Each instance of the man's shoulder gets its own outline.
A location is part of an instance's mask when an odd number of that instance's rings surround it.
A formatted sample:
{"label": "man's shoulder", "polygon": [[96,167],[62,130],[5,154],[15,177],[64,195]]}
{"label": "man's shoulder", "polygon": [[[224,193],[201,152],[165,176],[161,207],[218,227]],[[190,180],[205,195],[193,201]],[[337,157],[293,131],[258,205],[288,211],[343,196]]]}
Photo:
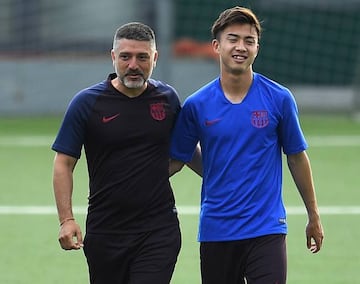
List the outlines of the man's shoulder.
{"label": "man's shoulder", "polygon": [[277,89],[282,90],[287,89],[287,87],[286,87],[280,83],[275,80],[268,77],[262,74],[258,73],[254,73],[254,77],[256,82],[258,82],[258,84],[270,86]]}
{"label": "man's shoulder", "polygon": [[171,85],[163,81],[158,80],[151,78],[149,79],[148,80],[148,84],[154,88],[159,93],[164,93],[162,94],[178,97],[178,94],[176,89]]}
{"label": "man's shoulder", "polygon": [[216,92],[221,90],[219,81],[220,79],[218,78],[216,78],[201,87],[193,93],[188,97],[189,100],[193,100],[197,101],[197,100],[201,101],[202,100],[206,100]]}
{"label": "man's shoulder", "polygon": [[204,93],[210,90],[219,89],[220,87],[219,79],[221,78],[217,77],[204,85],[197,90],[194,94],[199,94]]}
{"label": "man's shoulder", "polygon": [[175,88],[169,84],[163,81],[151,78],[149,78],[148,81],[149,84],[156,88],[168,89],[175,90]]}

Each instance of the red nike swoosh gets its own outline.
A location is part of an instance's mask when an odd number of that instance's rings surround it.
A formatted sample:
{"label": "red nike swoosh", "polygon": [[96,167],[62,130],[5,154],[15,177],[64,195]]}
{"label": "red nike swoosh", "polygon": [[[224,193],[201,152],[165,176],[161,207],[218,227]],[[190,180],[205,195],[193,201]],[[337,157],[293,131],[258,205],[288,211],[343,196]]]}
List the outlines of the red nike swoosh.
{"label": "red nike swoosh", "polygon": [[216,119],[210,120],[205,120],[205,124],[206,126],[210,126],[220,121],[222,119],[220,118]]}
{"label": "red nike swoosh", "polygon": [[105,123],[107,123],[113,120],[119,116],[121,114],[119,113],[112,116],[106,117],[105,116],[102,118],[102,122]]}

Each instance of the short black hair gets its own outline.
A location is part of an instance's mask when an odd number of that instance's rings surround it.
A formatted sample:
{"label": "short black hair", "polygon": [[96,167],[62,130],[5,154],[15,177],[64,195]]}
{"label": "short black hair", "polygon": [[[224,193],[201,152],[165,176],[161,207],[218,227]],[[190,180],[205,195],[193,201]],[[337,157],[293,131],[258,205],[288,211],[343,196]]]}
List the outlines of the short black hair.
{"label": "short black hair", "polygon": [[219,16],[214,23],[211,30],[213,39],[218,39],[223,30],[230,25],[239,23],[242,24],[249,24],[253,26],[256,30],[258,35],[258,39],[260,40],[262,28],[260,23],[258,19],[254,13],[249,9],[244,7],[236,6],[235,7],[224,10]]}
{"label": "short black hair", "polygon": [[146,41],[150,41],[155,43],[155,34],[153,30],[147,25],[139,22],[131,22],[121,26],[117,29],[114,37],[114,41],[122,39],[122,38],[131,40]]}

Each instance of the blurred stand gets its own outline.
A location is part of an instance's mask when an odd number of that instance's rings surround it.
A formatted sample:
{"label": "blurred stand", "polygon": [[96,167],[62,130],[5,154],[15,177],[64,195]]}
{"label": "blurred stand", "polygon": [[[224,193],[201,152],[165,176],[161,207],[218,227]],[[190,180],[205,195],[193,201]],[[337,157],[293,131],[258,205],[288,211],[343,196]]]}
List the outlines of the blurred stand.
{"label": "blurred stand", "polygon": [[175,20],[173,0],[133,0],[136,7],[140,7],[136,11],[135,19],[136,18],[152,27],[154,30],[156,35],[157,47],[159,54],[159,59],[155,71],[156,76],[161,80],[170,83],[171,79],[172,68],[171,43],[173,42],[174,26],[174,18]]}
{"label": "blurred stand", "polygon": [[[130,21],[142,21],[154,28],[160,57],[152,77],[170,83],[177,89],[182,100],[219,74],[217,55],[212,51],[210,29],[213,21],[222,9],[239,3],[234,0],[109,0],[104,2],[92,0],[62,1],[40,0],[0,0],[0,116],[61,115],[72,97],[81,89],[105,79],[108,73],[113,72],[110,55],[113,34],[118,26]],[[360,117],[360,17],[360,0],[321,0],[317,1],[303,0],[244,1],[240,4],[249,4],[261,17],[265,29],[261,43],[260,54],[256,60],[254,69],[287,86],[293,91],[302,112],[341,112]]]}
{"label": "blurred stand", "polygon": [[360,48],[358,51],[357,58],[356,63],[357,61],[356,68],[354,79],[354,87],[353,106],[353,119],[358,122],[360,123]]}

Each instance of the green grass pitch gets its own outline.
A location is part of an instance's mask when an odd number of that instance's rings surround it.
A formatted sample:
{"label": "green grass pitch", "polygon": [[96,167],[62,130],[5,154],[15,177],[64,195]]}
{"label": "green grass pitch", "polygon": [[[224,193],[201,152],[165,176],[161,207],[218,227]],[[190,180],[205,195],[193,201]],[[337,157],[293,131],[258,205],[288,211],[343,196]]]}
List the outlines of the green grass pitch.
{"label": "green grass pitch", "polygon": [[[15,284],[88,283],[88,278],[86,262],[82,251],[62,251],[58,245],[57,236],[59,227],[57,217],[50,209],[55,206],[52,190],[52,164],[54,153],[49,149],[61,121],[59,117],[42,117],[18,119],[4,118],[0,119],[0,232],[0,283]],[[360,212],[360,125],[343,116],[315,116],[305,115],[300,118],[304,131],[310,145],[308,152],[311,160],[319,204],[322,209],[322,220],[325,231],[325,237],[323,249],[319,254],[313,255],[306,249],[305,234],[306,214],[288,214],[289,233],[287,238],[288,246],[288,283],[293,284],[313,283],[320,284],[329,284],[360,283],[360,251],[358,247],[360,236],[359,216]],[[179,209],[183,241],[182,248],[173,278],[172,284],[200,284],[199,259],[199,246],[196,240],[198,219],[197,213],[183,215]],[[198,206],[200,193],[200,178],[186,168],[171,179],[178,206]],[[87,176],[84,158],[81,159],[75,171],[74,205],[85,208],[87,197]],[[290,213],[293,208],[302,207],[302,202],[291,179],[286,166],[284,166],[284,201]],[[75,217],[84,228],[85,214],[78,212]],[[35,211],[26,213],[24,207]]]}

